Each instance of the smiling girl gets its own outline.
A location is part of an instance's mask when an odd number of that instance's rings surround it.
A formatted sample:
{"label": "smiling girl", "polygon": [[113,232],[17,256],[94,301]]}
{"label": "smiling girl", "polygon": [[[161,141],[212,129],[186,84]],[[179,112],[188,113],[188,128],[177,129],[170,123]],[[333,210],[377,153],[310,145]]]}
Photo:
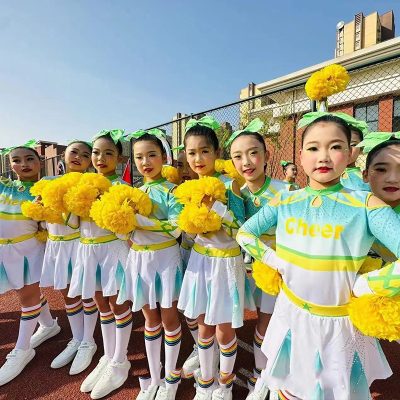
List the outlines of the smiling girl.
{"label": "smiling girl", "polygon": [[[378,272],[373,272],[357,277],[357,272],[367,255],[375,236],[395,254],[400,256],[400,221],[392,209],[376,197],[365,191],[354,191],[343,187],[340,182],[341,175],[348,164],[351,134],[348,124],[338,117],[328,115],[315,119],[303,132],[300,158],[302,166],[309,179],[309,187],[293,192],[283,192],[243,225],[238,234],[238,242],[259,261],[278,271],[282,277],[281,288],[272,317],[261,349],[267,357],[267,365],[256,385],[252,399],[265,399],[258,395],[265,385],[271,390],[270,399],[312,399],[339,400],[346,399],[359,400],[370,399],[369,385],[376,379],[384,379],[391,375],[391,371],[377,339],[362,334],[352,323],[348,315],[348,307],[352,294],[359,296],[369,293],[386,296],[392,293],[371,279]],[[400,265],[396,263],[380,270],[380,275],[386,277],[388,286],[398,291],[399,282],[391,278],[392,274],[399,274]],[[261,234],[276,226],[276,252],[259,240]],[[393,233],[383,232],[382,227],[390,222]]]}
{"label": "smiling girl", "polygon": [[39,155],[35,149],[36,141],[32,140],[23,146],[19,146],[4,150],[3,155],[8,154],[11,167],[19,180],[13,181],[4,178],[0,179],[0,295],[11,290],[16,290],[22,310],[18,338],[15,348],[7,355],[6,363],[0,368],[0,386],[5,384],[18,376],[35,355],[30,340],[38,321],[44,327],[52,328],[53,334],[45,338],[45,340],[59,332],[60,328],[56,321],[52,319],[46,299],[41,302],[39,283],[42,269],[44,252],[44,243],[38,241],[35,236],[38,232],[39,226],[38,222],[24,216],[21,211],[21,203],[34,200],[34,196],[30,194],[30,190],[34,183],[38,181],[42,163]]}

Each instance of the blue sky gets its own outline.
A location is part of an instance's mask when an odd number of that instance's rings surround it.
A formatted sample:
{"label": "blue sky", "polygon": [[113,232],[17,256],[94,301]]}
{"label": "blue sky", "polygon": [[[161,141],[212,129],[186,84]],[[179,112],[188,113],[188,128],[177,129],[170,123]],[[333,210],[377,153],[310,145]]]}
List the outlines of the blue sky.
{"label": "blue sky", "polygon": [[0,148],[20,144],[32,138],[63,143],[74,138],[89,139],[101,129],[124,128],[128,132],[168,121],[178,112],[186,113],[197,112],[237,100],[239,91],[250,82],[260,83],[333,58],[334,54],[336,23],[342,20],[349,22],[359,11],[367,15],[376,10],[380,14],[393,9],[400,29],[400,3],[396,1],[357,0],[329,2],[325,1],[209,0],[196,1],[166,0],[143,1],[127,0],[110,1],[96,0],[22,0],[1,2],[0,29]]}

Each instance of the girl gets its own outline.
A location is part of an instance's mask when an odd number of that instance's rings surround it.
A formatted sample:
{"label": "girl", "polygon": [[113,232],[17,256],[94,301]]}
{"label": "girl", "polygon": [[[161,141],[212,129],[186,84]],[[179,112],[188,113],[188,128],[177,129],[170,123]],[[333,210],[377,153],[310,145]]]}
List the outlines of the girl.
{"label": "girl", "polygon": [[[129,249],[126,243],[120,240],[112,232],[99,228],[91,218],[80,218],[81,241],[78,246],[76,265],[73,271],[68,297],[73,298],[81,295],[83,299],[94,299],[94,301],[84,300],[84,314],[90,316],[93,327],[96,323],[99,309],[104,349],[104,355],[100,359],[98,365],[84,381],[81,386],[81,392],[91,392],[91,398],[96,399],[103,397],[123,385],[127,378],[131,363],[126,359],[127,348],[131,332],[132,316],[128,301],[118,306],[116,302]],[[123,130],[113,130],[111,131],[102,131],[93,138],[92,163],[97,172],[111,181],[112,185],[127,184],[116,176],[116,167],[122,160],[122,152]],[[97,348],[92,336],[86,339],[84,334],[84,339],[80,346],[81,353],[86,352],[85,358],[89,363]],[[91,328],[90,335],[94,334]],[[86,330],[86,318],[84,329]]]}
{"label": "girl", "polygon": [[[80,237],[79,226],[74,226],[70,222],[65,225],[46,223],[49,234],[46,247],[40,286],[45,287],[53,286],[55,290],[60,290],[64,298],[67,314],[73,337],[66,348],[52,361],[51,368],[61,368],[74,360],[70,369],[70,375],[78,374],[88,367],[94,353],[89,351],[86,344],[93,342],[93,334],[98,314],[90,314],[86,311],[91,307],[87,305],[93,300],[87,300],[83,305],[80,296],[73,298],[67,297],[72,273],[76,263],[77,251]],[[78,140],[72,140],[68,145],[62,156],[65,166],[66,173],[73,172],[83,173],[91,166],[91,160],[92,144]]]}
{"label": "girl", "polygon": [[[158,129],[148,131],[138,131],[129,135],[127,139],[134,138],[133,153],[136,167],[146,182],[140,189],[149,195],[154,208],[148,218],[136,214],[137,226],[131,237],[132,244],[125,270],[125,276],[118,300],[119,304],[129,299],[133,302],[133,311],[142,309],[145,319],[145,344],[150,373],[150,379],[140,378],[141,391],[137,397],[138,400],[174,400],[180,379],[180,371],[175,369],[180,350],[181,334],[177,305],[183,274],[182,262],[177,239],[181,232],[176,223],[181,207],[175,200],[173,192],[177,186],[162,178],[162,168],[167,159],[165,149],[160,139],[166,136]],[[165,332],[165,379],[163,383],[160,378],[161,370],[160,356],[162,337],[162,324]]]}
{"label": "girl", "polygon": [[21,204],[25,201],[31,201],[35,198],[30,193],[30,187],[38,181],[42,162],[39,155],[35,149],[36,141],[31,139],[26,145],[10,148],[3,151],[3,155],[8,154],[12,169],[19,179],[15,181],[10,181],[2,177],[0,182],[0,294],[16,289],[22,311],[18,339],[15,347],[7,356],[6,363],[0,368],[0,386],[5,384],[18,376],[35,355],[31,341],[37,322],[43,327],[48,328],[44,335],[37,336],[34,346],[59,333],[60,328],[55,320],[51,316],[46,299],[41,299],[39,284],[43,262],[44,248],[44,243],[38,241],[35,237],[39,229],[39,223],[21,214]]}
{"label": "girl", "polygon": [[297,167],[293,162],[289,161],[285,161],[281,160],[280,162],[283,168],[283,172],[285,177],[284,182],[287,182],[288,189],[291,184],[294,188],[296,190],[300,189],[299,185],[295,183],[295,179],[297,176],[298,170],[297,172]]}
{"label": "girl", "polygon": [[[386,137],[382,137],[382,133],[372,133],[365,137],[367,138],[358,145],[361,146],[373,140],[374,147],[368,153],[366,161],[366,167],[363,173],[364,182],[369,183],[372,193],[390,206],[397,214],[400,214],[400,139],[395,138],[393,134],[386,134]],[[397,257],[378,240],[375,241],[371,248],[386,262],[393,262],[397,261]]]}
{"label": "girl", "polygon": [[[242,196],[244,200],[245,216],[249,218],[256,214],[260,209],[277,195],[280,191],[286,191],[287,185],[284,181],[274,180],[264,174],[265,166],[268,160],[268,154],[263,137],[257,131],[262,127],[262,123],[255,126],[256,119],[244,130],[235,132],[227,143],[231,145],[230,151],[231,157],[238,172],[246,180],[246,184],[241,190]],[[257,287],[252,279],[253,294],[258,313],[258,318],[253,342],[254,356],[255,360],[254,377],[248,380],[248,385],[251,394],[255,385],[256,379],[260,377],[262,371],[265,367],[267,361],[265,355],[261,352],[261,347],[268,324],[274,309],[276,297],[267,294]],[[275,248],[275,228],[272,228],[262,235],[261,240],[267,245]],[[291,186],[290,190],[295,190]]]}
{"label": "girl", "polygon": [[[356,275],[368,252],[375,236],[399,257],[400,253],[400,236],[396,233],[390,234],[382,232],[382,226],[390,222],[393,232],[400,232],[400,222],[393,210],[377,198],[366,192],[345,189],[340,183],[340,176],[348,164],[351,134],[348,125],[340,118],[328,115],[318,118],[306,128],[302,137],[301,162],[310,182],[309,186],[293,193],[284,192],[279,195],[242,226],[237,239],[258,260],[279,271],[283,278],[282,287],[262,347],[267,359],[267,365],[256,385],[252,399],[264,399],[259,394],[263,384],[273,390],[269,399],[288,399],[361,400],[370,399],[369,386],[376,379],[386,379],[391,372],[377,339],[364,335],[354,327],[348,316],[347,306],[352,294],[359,296],[368,292],[388,296],[380,283],[371,279],[377,272],[371,272],[356,279]],[[276,225],[276,252],[258,239],[265,231]],[[400,265],[395,264],[379,271],[386,278],[388,287],[398,286],[399,282],[390,279],[392,273],[397,275]]]}
{"label": "girl", "polygon": [[[228,201],[228,207],[219,202],[210,202],[209,198],[204,198],[203,203],[223,218],[223,225],[218,232],[195,236],[195,241],[184,278],[183,284],[178,306],[188,318],[197,318],[199,327],[198,346],[200,365],[200,374],[196,391],[195,400],[209,400],[213,399],[232,400],[233,369],[236,357],[237,346],[235,329],[243,325],[243,308],[255,309],[240,249],[234,239],[237,231],[244,219],[244,207],[237,182],[220,174],[215,172],[215,161],[219,156],[219,145],[215,130],[220,126],[212,117],[206,116],[197,121],[191,119],[187,124],[184,142],[186,155],[190,166],[200,177],[215,176],[225,184]],[[217,389],[214,380],[213,355],[215,332],[220,346],[220,368],[221,376]]]}

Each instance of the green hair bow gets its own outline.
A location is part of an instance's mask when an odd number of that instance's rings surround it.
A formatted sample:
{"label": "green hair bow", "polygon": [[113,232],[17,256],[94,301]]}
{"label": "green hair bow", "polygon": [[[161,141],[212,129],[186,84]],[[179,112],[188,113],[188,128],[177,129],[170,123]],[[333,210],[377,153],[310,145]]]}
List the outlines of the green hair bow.
{"label": "green hair bow", "polygon": [[69,140],[68,139],[67,144],[70,145],[74,143],[83,143],[87,144],[90,148],[93,148],[93,144],[90,142],[88,142],[83,140],[77,139],[72,139],[74,140]]}
{"label": "green hair bow", "polygon": [[280,160],[280,164],[284,167],[285,167],[289,164],[293,164],[293,163],[292,161],[288,161]]}
{"label": "green hair bow", "polygon": [[114,142],[115,146],[119,140],[121,143],[125,141],[123,136],[125,131],[124,129],[117,129],[113,130],[103,130],[97,134],[92,138],[92,142],[103,136],[110,135],[110,136]]}
{"label": "green hair bow", "polygon": [[26,143],[23,145],[15,146],[7,148],[1,151],[1,155],[5,155],[9,154],[12,150],[16,148],[23,147],[35,149],[36,145],[37,147],[37,142],[35,139],[31,139],[33,140],[30,140]]}
{"label": "green hair bow", "polygon": [[239,130],[235,131],[225,143],[225,147],[229,146],[237,136],[244,132],[250,132],[255,133],[259,131],[264,125],[264,123],[259,119],[261,118],[255,118],[247,127],[241,130]]}
{"label": "green hair bow", "polygon": [[369,133],[368,126],[365,121],[358,120],[353,117],[348,115],[344,113],[316,112],[311,112],[304,115],[301,119],[298,124],[299,129],[305,126],[309,125],[316,120],[316,119],[326,115],[330,115],[338,117],[342,119],[350,126],[359,129],[362,133],[364,137]]}
{"label": "green hair bow", "polygon": [[364,147],[364,153],[368,153],[369,152],[375,147],[381,143],[387,141],[392,138],[400,140],[400,132],[372,132],[367,135],[362,142],[361,142],[355,147]]}
{"label": "green hair bow", "polygon": [[134,138],[136,139],[146,134],[153,135],[161,139],[161,138],[166,139],[166,134],[162,131],[160,129],[154,128],[155,129],[145,130],[138,130],[127,135],[126,140],[131,140],[129,139]]}
{"label": "green hair bow", "polygon": [[205,116],[198,120],[194,119],[190,119],[187,123],[185,127],[185,132],[186,132],[193,127],[198,125],[202,126],[207,127],[215,131],[219,128],[220,128],[220,124],[211,116]]}
{"label": "green hair bow", "polygon": [[172,148],[173,151],[177,150],[180,151],[184,149],[184,144],[182,144],[176,147]]}

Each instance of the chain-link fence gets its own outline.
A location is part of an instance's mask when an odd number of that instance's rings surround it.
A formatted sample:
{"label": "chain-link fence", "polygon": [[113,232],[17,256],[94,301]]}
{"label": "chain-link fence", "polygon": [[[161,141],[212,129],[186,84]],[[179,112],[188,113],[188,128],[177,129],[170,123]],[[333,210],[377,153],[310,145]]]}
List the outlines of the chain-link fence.
{"label": "chain-link fence", "polygon": [[[278,91],[266,91],[256,96],[220,107],[194,114],[182,116],[178,113],[173,121],[152,127],[161,129],[166,133],[174,147],[183,143],[186,122],[191,118],[200,118],[205,115],[211,115],[220,123],[221,127],[217,132],[222,150],[222,158],[230,158],[229,149],[222,146],[233,131],[244,127],[255,118],[259,117],[265,124],[260,133],[264,136],[270,156],[266,171],[269,176],[280,179],[284,178],[280,160],[292,161],[298,165],[299,173],[297,181],[303,187],[306,183],[306,176],[300,167],[299,154],[303,129],[297,129],[297,123],[303,114],[310,111],[311,105],[305,91],[305,82],[294,87],[284,88]],[[329,98],[329,111],[345,113],[367,122],[371,131],[381,131],[390,132],[400,130],[400,56],[392,59],[349,70],[350,82],[346,90]],[[357,163],[362,169],[365,162],[365,156],[361,155]],[[132,166],[133,176],[137,175]]]}

